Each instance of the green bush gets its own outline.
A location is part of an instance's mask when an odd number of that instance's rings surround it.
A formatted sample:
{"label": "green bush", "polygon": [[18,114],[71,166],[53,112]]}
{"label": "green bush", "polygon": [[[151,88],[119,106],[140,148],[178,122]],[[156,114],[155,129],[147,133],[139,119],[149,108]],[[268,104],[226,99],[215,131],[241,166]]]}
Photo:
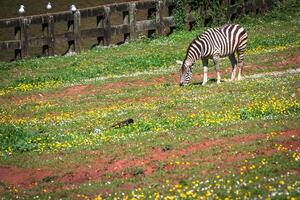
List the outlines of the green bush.
{"label": "green bush", "polygon": [[38,144],[33,142],[31,141],[36,137],[36,133],[30,130],[26,130],[22,128],[16,126],[12,124],[6,125],[1,124],[0,129],[0,144],[1,144],[0,149],[3,153],[5,150],[8,154],[11,150],[21,152],[31,151],[38,148]]}

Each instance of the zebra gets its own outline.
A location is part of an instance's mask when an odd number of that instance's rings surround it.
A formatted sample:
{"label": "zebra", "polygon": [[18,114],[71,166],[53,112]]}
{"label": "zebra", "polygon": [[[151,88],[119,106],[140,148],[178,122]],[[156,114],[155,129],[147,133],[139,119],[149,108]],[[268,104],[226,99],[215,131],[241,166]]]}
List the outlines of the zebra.
{"label": "zebra", "polygon": [[[180,66],[180,86],[187,85],[192,77],[192,69],[197,59],[201,59],[203,64],[204,70],[203,82],[202,85],[206,84],[208,80],[207,76],[208,68],[208,58],[213,60],[217,76],[217,81],[218,85],[221,81],[221,78],[219,70],[219,62],[222,57],[228,56],[231,62],[232,68],[232,72],[230,81],[234,81],[236,74],[236,64],[239,69],[238,76],[238,80],[242,80],[242,73],[244,56],[244,52],[247,45],[247,41],[248,37],[246,30],[238,24],[227,24],[221,27],[209,29],[200,35],[190,43],[189,47],[188,47],[184,61],[176,61]],[[234,53],[237,52],[238,58],[238,62],[236,59]]]}

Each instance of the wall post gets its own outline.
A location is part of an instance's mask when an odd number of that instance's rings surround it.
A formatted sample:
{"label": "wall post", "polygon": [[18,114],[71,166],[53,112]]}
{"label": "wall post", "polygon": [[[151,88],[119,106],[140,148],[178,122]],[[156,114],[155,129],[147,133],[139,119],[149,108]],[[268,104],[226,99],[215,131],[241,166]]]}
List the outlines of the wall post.
{"label": "wall post", "polygon": [[129,18],[130,34],[130,41],[132,41],[136,39],[137,37],[136,28],[137,30],[136,23],[136,3],[130,3],[129,8]]}
{"label": "wall post", "polygon": [[[148,9],[147,20],[151,20],[154,21],[155,27],[156,25],[156,8],[150,8]],[[149,38],[153,36],[153,35],[156,31],[156,26],[154,30],[148,30],[147,33],[147,37]]]}
{"label": "wall post", "polygon": [[[175,7],[174,5],[169,5],[168,8],[168,16],[173,16],[174,15],[174,11]],[[173,33],[175,28],[173,27],[169,27],[169,33],[167,34],[172,34]]]}
{"label": "wall post", "polygon": [[76,11],[74,14],[74,31],[73,29],[74,35],[75,51],[76,53],[80,53],[81,49],[81,34],[80,30],[81,18],[80,12],[81,11],[77,10]]}
{"label": "wall post", "polygon": [[162,14],[163,6],[163,1],[161,0],[159,0],[156,5],[156,32],[158,35],[162,35],[163,33],[163,18]]}
{"label": "wall post", "polygon": [[43,35],[46,41],[46,45],[45,43],[42,48],[43,48],[43,52],[44,56],[46,54],[49,56],[53,56],[54,54],[54,44],[55,46],[54,39],[54,20],[52,15],[47,15],[46,22],[47,23],[43,23],[42,26]]}
{"label": "wall post", "polygon": [[27,57],[28,53],[28,31],[27,33],[29,22],[28,24],[28,19],[24,17],[23,19],[22,17],[21,24],[21,58],[23,58]]}
{"label": "wall post", "polygon": [[104,17],[103,21],[104,35],[103,42],[104,46],[109,46],[111,42],[111,11],[110,7],[106,6],[104,8]]}
{"label": "wall post", "polygon": [[[123,23],[124,25],[128,25],[128,27],[130,22],[129,19],[129,11],[124,11],[123,14]],[[129,41],[130,33],[124,33],[123,43],[124,42],[128,42]]]}
{"label": "wall post", "polygon": [[[99,15],[98,17],[97,15],[97,28],[103,28],[104,21],[103,23],[104,20],[104,16],[103,15]],[[98,44],[96,45],[101,46],[105,45],[103,44],[104,42],[104,37],[102,36],[98,36],[97,39]]]}
{"label": "wall post", "polygon": [[[21,43],[21,18],[20,20],[19,25],[14,28],[14,36],[15,40],[19,40],[20,41],[20,45]],[[16,61],[19,57],[20,59],[22,58],[21,53],[21,46],[22,46],[21,44],[20,47],[15,49],[14,61],[15,59]]]}
{"label": "wall post", "polygon": [[48,15],[48,55],[50,56],[54,56],[55,41],[54,28],[54,19],[53,15]]}
{"label": "wall post", "polygon": [[[68,49],[66,53],[66,54],[75,52],[75,41],[72,39],[71,41],[68,37]],[[67,23],[68,30],[69,34],[70,32],[74,32],[74,18],[71,19],[69,19]],[[72,16],[74,17],[74,15]]]}
{"label": "wall post", "polygon": [[69,32],[73,33],[73,37],[72,39],[68,41],[68,45],[69,45],[67,53],[72,53],[77,52],[75,53],[80,53],[81,34],[80,31],[80,12],[81,11],[77,10],[73,13],[72,19],[68,21],[68,32]]}

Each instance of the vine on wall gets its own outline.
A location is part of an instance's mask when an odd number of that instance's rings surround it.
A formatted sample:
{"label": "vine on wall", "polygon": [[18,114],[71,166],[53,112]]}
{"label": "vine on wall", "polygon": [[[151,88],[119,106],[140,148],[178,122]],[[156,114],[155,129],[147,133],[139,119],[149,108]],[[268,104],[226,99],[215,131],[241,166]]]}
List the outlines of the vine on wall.
{"label": "vine on wall", "polygon": [[[227,23],[233,21],[237,18],[245,15],[246,2],[250,2],[243,0],[174,0],[175,7],[174,12],[175,23],[177,24],[177,29],[181,29],[185,28],[185,22],[186,12],[190,10],[190,12],[196,21],[195,24],[197,26],[215,26]],[[273,0],[268,0],[271,1]]]}
{"label": "vine on wall", "polygon": [[181,29],[180,30],[184,29],[185,23],[185,10],[186,0],[174,0],[175,10],[174,8],[173,14],[175,21],[175,22],[177,29]]}

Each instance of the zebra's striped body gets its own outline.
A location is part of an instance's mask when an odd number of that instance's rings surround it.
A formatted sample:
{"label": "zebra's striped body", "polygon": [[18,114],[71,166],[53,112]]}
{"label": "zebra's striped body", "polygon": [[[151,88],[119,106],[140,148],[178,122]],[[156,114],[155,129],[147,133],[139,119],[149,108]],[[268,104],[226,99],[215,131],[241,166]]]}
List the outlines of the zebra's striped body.
{"label": "zebra's striped body", "polygon": [[[241,79],[242,68],[243,66],[244,52],[247,45],[247,40],[248,36],[244,28],[236,24],[228,24],[221,27],[209,29],[196,38],[189,46],[187,50],[186,56],[184,60],[181,64],[180,82],[182,86],[183,85],[187,84],[190,80],[192,76],[192,67],[197,59],[202,59],[203,64],[204,68],[204,73],[203,86],[207,81],[208,59],[213,59],[217,73],[217,77],[218,83],[220,83],[219,62],[221,57],[229,56],[233,68],[231,80],[235,79],[236,66],[238,63],[239,71],[238,79]],[[234,53],[237,52],[238,56],[238,62],[236,61]]]}

